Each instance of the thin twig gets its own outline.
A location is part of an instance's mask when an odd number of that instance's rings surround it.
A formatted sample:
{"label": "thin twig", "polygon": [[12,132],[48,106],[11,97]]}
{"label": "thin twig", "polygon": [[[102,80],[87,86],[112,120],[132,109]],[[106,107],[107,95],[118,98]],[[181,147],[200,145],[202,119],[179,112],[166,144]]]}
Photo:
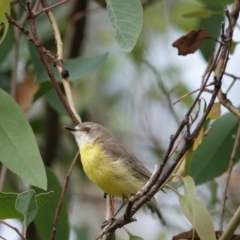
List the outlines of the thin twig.
{"label": "thin twig", "polygon": [[[106,221],[110,221],[114,216],[114,197],[108,194],[106,196]],[[115,240],[115,231],[111,231],[113,232],[110,232],[104,236],[101,240]]]}
{"label": "thin twig", "polygon": [[34,17],[35,17],[44,12],[46,12],[55,8],[58,6],[59,6],[69,1],[70,0],[63,0],[59,2],[50,6],[46,7],[45,7],[39,11],[34,13]]}
{"label": "thin twig", "polygon": [[[227,62],[229,60],[228,56],[229,56],[232,40],[233,31],[236,25],[237,20],[238,20],[240,8],[240,0],[235,0],[232,6],[231,12],[230,15],[228,11],[227,10],[226,14],[229,24],[229,25],[226,31],[226,38],[227,40],[225,46],[224,46],[220,57],[218,62],[218,66],[215,71],[215,75],[218,77],[223,75],[225,71]],[[222,91],[220,90],[218,94],[218,98],[221,104],[224,106],[231,112],[239,118],[240,118],[240,112],[232,103]]]}
{"label": "thin twig", "polygon": [[37,11],[38,11],[41,1],[42,0],[36,0],[36,1],[32,10],[33,11],[35,16],[36,16],[35,13]]}
{"label": "thin twig", "polygon": [[234,79],[236,79],[240,80],[240,77],[233,74],[227,73],[225,71],[224,75],[231,77]]}
{"label": "thin twig", "polygon": [[156,77],[157,85],[162,92],[165,96],[167,100],[168,106],[173,116],[175,121],[177,124],[178,126],[180,123],[180,121],[176,113],[174,108],[173,107],[171,98],[169,92],[165,86],[164,82],[161,77],[159,73],[155,67],[149,62],[143,59],[142,62],[144,63],[152,70]]}
{"label": "thin twig", "polygon": [[[66,99],[59,85],[47,60],[45,57],[45,55],[51,56],[50,52],[46,50],[45,50],[40,41],[38,36],[35,24],[35,18],[33,17],[33,13],[29,10],[28,15],[28,19],[30,27],[32,34],[29,33],[23,26],[18,23],[11,17],[7,14],[5,14],[9,22],[9,23],[13,24],[21,30],[28,38],[28,39],[34,43],[36,47],[40,57],[40,59],[55,89],[58,96],[68,113],[72,120],[76,125],[80,123],[78,119],[73,112]],[[27,8],[28,10],[30,8],[29,3],[27,0]],[[55,57],[55,62],[57,62],[56,59]]]}
{"label": "thin twig", "polygon": [[27,240],[20,232],[16,227],[14,227],[8,223],[2,220],[0,220],[0,223],[5,225],[12,229],[13,230],[20,236],[22,240]]}
{"label": "thin twig", "polygon": [[[63,56],[63,44],[61,38],[60,32],[55,18],[52,12],[53,11],[47,10],[46,13],[48,17],[51,24],[56,42],[57,48],[57,59],[56,57],[57,62],[61,62],[61,64],[58,64],[57,67],[59,73],[61,77],[61,80],[63,84],[66,95],[68,102],[69,105],[72,111],[80,123],[81,123],[81,119],[76,109],[72,94],[71,87],[69,82],[68,77],[69,74],[64,74],[62,73],[67,71],[64,69]],[[42,5],[44,8],[48,8],[48,6],[46,0],[41,0]]]}
{"label": "thin twig", "polygon": [[[174,105],[179,102],[183,99],[192,94],[201,90],[201,88],[199,88],[197,89],[192,91],[185,94],[181,97],[173,102],[172,104]],[[214,83],[210,83],[205,86],[208,87],[214,85]],[[204,91],[210,92],[209,91],[209,90],[205,88]],[[212,91],[211,92],[212,94]]]}
{"label": "thin twig", "polygon": [[223,193],[222,192],[221,210],[219,226],[219,230],[221,231],[223,230],[223,226],[224,214],[227,197],[227,192],[229,184],[232,171],[234,165],[236,160],[236,154],[239,146],[240,138],[240,119],[238,122],[238,128],[234,143],[234,144],[231,155],[229,165],[227,174],[226,181]]}
{"label": "thin twig", "polygon": [[7,239],[1,236],[0,237],[1,239],[6,240],[7,240]]}
{"label": "thin twig", "polygon": [[63,189],[62,190],[57,207],[55,211],[55,215],[53,225],[51,236],[51,240],[55,240],[56,233],[57,229],[58,219],[59,221],[60,212],[63,202],[64,196],[65,196],[69,181],[70,175],[72,171],[74,165],[79,156],[79,151],[78,151],[75,156],[73,161],[72,162],[70,167],[66,176],[66,178]]}
{"label": "thin twig", "polygon": [[239,226],[240,224],[240,205],[237,210],[227,226],[221,237],[220,236],[219,240],[227,240],[232,239],[233,234]]}
{"label": "thin twig", "polygon": [[215,80],[215,83],[212,95],[207,107],[206,110],[192,133],[191,134],[189,130],[185,138],[185,142],[177,157],[175,159],[173,163],[167,170],[165,174],[159,179],[167,162],[168,162],[170,153],[171,153],[176,141],[185,127],[185,126],[189,126],[189,119],[193,110],[198,102],[201,95],[206,87],[208,81],[212,72],[215,67],[222,49],[223,43],[221,43],[209,72],[206,75],[200,90],[197,95],[194,101],[187,112],[176,132],[171,138],[168,148],[162,163],[161,164],[156,173],[148,183],[147,186],[145,185],[142,190],[145,194],[138,200],[139,197],[135,195],[131,199],[128,204],[132,205],[132,202],[134,202],[133,206],[127,207],[127,212],[131,208],[130,216],[126,217],[126,213],[122,216],[117,219],[102,232],[101,235],[102,236],[107,233],[123,226],[134,220],[131,217],[141,206],[151,199],[154,195],[161,187],[171,175],[176,167],[177,167],[179,162],[185,154],[192,146],[197,135],[205,121],[215,101],[218,92],[221,87],[221,78],[218,78],[218,81]]}

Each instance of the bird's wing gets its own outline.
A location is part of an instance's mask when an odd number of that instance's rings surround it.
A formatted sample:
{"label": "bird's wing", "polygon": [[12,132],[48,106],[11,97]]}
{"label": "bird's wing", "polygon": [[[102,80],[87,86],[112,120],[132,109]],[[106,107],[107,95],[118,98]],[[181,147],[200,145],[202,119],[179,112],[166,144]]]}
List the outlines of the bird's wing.
{"label": "bird's wing", "polygon": [[105,151],[106,154],[111,156],[112,157],[117,160],[120,159],[125,159],[127,160],[123,162],[129,167],[132,168],[133,171],[136,172],[136,178],[138,174],[139,175],[144,176],[146,179],[146,181],[150,178],[151,174],[141,162],[124,146],[116,139],[111,139],[111,141],[106,141],[104,142],[103,147]]}

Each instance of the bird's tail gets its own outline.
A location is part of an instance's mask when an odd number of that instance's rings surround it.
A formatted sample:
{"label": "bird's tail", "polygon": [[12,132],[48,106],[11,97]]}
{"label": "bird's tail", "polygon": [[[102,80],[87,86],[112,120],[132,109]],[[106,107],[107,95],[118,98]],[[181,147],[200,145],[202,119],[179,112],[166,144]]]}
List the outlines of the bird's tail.
{"label": "bird's tail", "polygon": [[150,201],[146,203],[147,207],[151,210],[151,212],[156,214],[158,217],[160,221],[163,225],[166,225],[166,222],[160,210],[159,209],[155,198],[153,197]]}

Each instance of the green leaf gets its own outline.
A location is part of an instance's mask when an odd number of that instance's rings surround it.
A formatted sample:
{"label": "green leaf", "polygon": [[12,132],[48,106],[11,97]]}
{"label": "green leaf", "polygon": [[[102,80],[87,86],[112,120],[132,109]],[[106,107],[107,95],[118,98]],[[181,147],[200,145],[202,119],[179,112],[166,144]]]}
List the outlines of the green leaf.
{"label": "green leaf", "polygon": [[0,107],[1,111],[0,118],[0,160],[5,166],[25,180],[31,184],[39,187],[46,190],[47,184],[47,180],[44,165],[40,155],[36,140],[31,128],[22,111],[12,97],[4,91],[0,89]]}
{"label": "green leaf", "polygon": [[221,11],[213,11],[206,9],[202,9],[200,10],[184,13],[182,16],[186,18],[208,18],[212,16],[213,15],[219,14],[223,14],[223,12]]}
{"label": "green leaf", "polygon": [[[14,218],[18,219],[23,218],[22,214],[18,211],[16,210],[15,205],[16,200],[19,195],[20,194],[14,193],[8,193],[0,192],[0,207],[1,205],[0,212],[0,219],[10,219]],[[38,208],[42,207],[49,199],[52,196],[53,192],[52,190],[51,192],[43,193],[36,196],[37,200]]]}
{"label": "green leaf", "polygon": [[[212,6],[207,4],[205,7],[210,10],[216,12],[222,12],[222,14],[213,15],[208,18],[203,18],[201,19],[197,28],[205,28],[212,38],[217,39],[219,38],[221,26],[222,22],[224,22],[225,8],[219,4],[216,6]],[[201,45],[200,50],[203,56],[207,62],[209,62],[208,61],[212,54],[213,48],[214,50],[217,43],[218,42],[211,40],[207,40],[209,41],[206,41]],[[213,0],[213,1],[217,2],[214,0]]]}
{"label": "green leaf", "polygon": [[55,191],[49,191],[51,192],[41,193],[37,195],[36,194],[37,199],[37,203],[39,209],[40,208],[46,204],[47,202],[52,196],[54,192]]}
{"label": "green leaf", "polygon": [[184,196],[180,194],[178,196],[180,205],[182,210],[184,214],[191,223],[193,227],[196,231],[201,239],[216,240],[214,228],[209,212],[203,204],[195,198],[195,185],[193,179],[188,176],[183,179],[184,189]]}
{"label": "green leaf", "polygon": [[187,205],[188,211],[186,215],[186,216],[193,225],[194,225],[195,213],[195,205],[194,207],[195,201],[195,186],[194,182],[192,178],[188,176],[187,176],[183,178],[184,190],[185,195],[184,197]]}
{"label": "green leaf", "polygon": [[54,110],[55,109],[59,114],[66,115],[67,115],[67,112],[62,103],[57,95],[56,91],[54,90],[56,89],[52,89],[45,94],[45,95],[48,102]]}
{"label": "green leaf", "polygon": [[44,95],[50,90],[54,87],[53,86],[51,82],[49,81],[44,81],[46,82],[42,82],[39,84],[39,88],[38,90],[35,94],[34,97],[33,102],[37,100]]}
{"label": "green leaf", "polygon": [[145,240],[143,238],[138,236],[132,235],[131,234],[129,240]]}
{"label": "green leaf", "polygon": [[197,29],[197,26],[199,22],[199,19],[195,18],[191,19],[191,21],[188,19],[183,17],[184,14],[188,12],[201,10],[203,6],[199,4],[194,1],[186,1],[188,2],[182,1],[176,1],[174,5],[173,6],[172,10],[170,13],[170,20],[174,26],[180,28],[180,29],[188,32],[194,29]]}
{"label": "green leaf", "polygon": [[[9,56],[14,44],[14,40],[13,31],[11,30],[14,30],[10,27],[2,43],[1,42],[0,51],[0,64]],[[1,81],[3,80],[2,78]]]}
{"label": "green leaf", "polygon": [[208,118],[213,120],[218,119],[221,115],[221,106],[219,102],[215,102],[212,107],[207,117]]}
{"label": "green leaf", "polygon": [[196,214],[195,227],[198,234],[200,238],[201,239],[216,240],[214,226],[210,215],[205,205],[196,199],[195,202],[195,208]]}
{"label": "green leaf", "polygon": [[106,0],[107,4],[108,15],[110,20],[112,24],[116,29],[116,36],[115,38],[118,44],[124,51],[129,52],[133,49],[140,34],[142,29],[143,19],[143,11],[141,3],[139,0]]}
{"label": "green leaf", "polygon": [[47,76],[46,71],[42,63],[39,58],[40,58],[37,50],[35,45],[33,44],[35,43],[29,42],[28,44],[31,57],[31,62],[33,63],[36,75],[36,78],[39,82],[42,74],[43,76],[44,72]]}
{"label": "green leaf", "polygon": [[9,25],[7,18],[5,17],[5,13],[8,13],[9,16],[10,12],[10,1],[8,0],[1,0],[0,3],[0,45],[1,43],[5,37],[7,33]]}
{"label": "green leaf", "polygon": [[21,213],[18,212],[15,208],[15,204],[18,194],[14,193],[8,193],[0,192],[0,204],[1,208],[0,209],[0,219],[22,218],[23,217]]}
{"label": "green leaf", "polygon": [[[193,154],[192,162],[191,167],[191,175],[194,179],[196,184],[201,184],[214,178],[220,175],[226,171],[228,167],[231,154],[234,142],[234,137],[236,133],[238,124],[238,119],[231,113],[227,113],[212,123],[210,132],[203,139],[203,141],[196,151]],[[237,161],[240,157],[240,148],[238,148],[236,156]]]}
{"label": "green leaf", "polygon": [[[68,70],[70,75],[69,80],[71,81],[75,81],[88,76],[93,73],[99,68],[101,67],[106,60],[109,53],[105,53],[98,56],[97,57],[79,58],[64,60],[64,65],[66,70]],[[49,78],[45,70],[38,76],[38,81],[44,81],[49,80]],[[57,69],[56,68],[52,68],[55,77],[57,81],[61,81],[61,79]]]}
{"label": "green leaf", "polygon": [[[41,239],[46,240],[50,239],[54,220],[55,212],[55,210],[58,204],[59,199],[61,194],[62,188],[59,183],[59,182],[54,174],[50,169],[46,168],[47,175],[48,181],[48,191],[54,191],[54,194],[52,196],[41,209],[38,213],[34,221],[40,235]],[[70,230],[69,226],[67,208],[66,201],[64,200],[63,202],[57,227],[56,239],[69,239],[69,234]],[[37,188],[34,188],[37,194],[42,193],[43,191]]]}
{"label": "green leaf", "polygon": [[38,207],[37,205],[35,191],[31,189],[29,191],[19,194],[16,200],[15,207],[24,217],[24,222],[25,230],[29,224],[33,221],[36,216],[38,211]]}
{"label": "green leaf", "polygon": [[232,41],[231,45],[230,54],[234,54],[236,47],[240,42]]}

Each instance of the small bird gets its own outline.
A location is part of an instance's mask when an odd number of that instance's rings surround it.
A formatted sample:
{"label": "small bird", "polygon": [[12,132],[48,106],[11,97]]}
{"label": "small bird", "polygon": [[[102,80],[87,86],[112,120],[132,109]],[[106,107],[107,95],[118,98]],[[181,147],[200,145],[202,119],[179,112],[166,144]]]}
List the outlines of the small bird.
{"label": "small bird", "polygon": [[[73,127],[64,127],[73,134],[80,150],[81,159],[84,171],[90,180],[99,187],[106,193],[117,197],[121,197],[123,204],[117,212],[127,203],[131,195],[137,193],[144,186],[151,176],[151,174],[139,160],[123,145],[112,135],[108,129],[99,124],[91,122],[85,122]],[[159,212],[155,198],[152,198],[147,204],[150,209],[157,214],[161,221],[162,219],[161,212]]]}

